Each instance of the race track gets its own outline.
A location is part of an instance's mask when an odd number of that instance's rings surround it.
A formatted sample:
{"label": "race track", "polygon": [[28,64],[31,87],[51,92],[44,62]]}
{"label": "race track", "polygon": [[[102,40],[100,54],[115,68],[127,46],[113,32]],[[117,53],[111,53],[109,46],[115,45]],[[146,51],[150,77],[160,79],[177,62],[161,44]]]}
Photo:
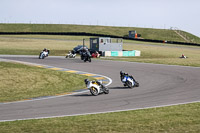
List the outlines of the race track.
{"label": "race track", "polygon": [[[109,85],[110,93],[107,95],[103,94],[98,96],[93,96],[88,92],[60,97],[48,99],[31,101],[17,102],[6,104],[0,104],[0,121],[5,121],[25,119],[67,116],[85,114],[92,114],[100,112],[108,112],[124,110],[132,110],[141,108],[145,108],[178,104],[200,101],[200,67],[189,67],[177,66],[161,65],[141,63],[137,63],[114,61],[98,60],[94,60],[90,63],[85,63],[79,59],[66,59],[63,57],[49,57],[43,60],[39,60],[37,56],[30,56],[26,57],[22,56],[0,56],[0,58],[9,59],[40,64],[47,65],[75,70],[104,75],[112,79],[112,84]],[[139,81],[141,87],[130,89],[124,88],[120,80],[119,74],[120,70],[127,72],[135,77],[135,79]]]}

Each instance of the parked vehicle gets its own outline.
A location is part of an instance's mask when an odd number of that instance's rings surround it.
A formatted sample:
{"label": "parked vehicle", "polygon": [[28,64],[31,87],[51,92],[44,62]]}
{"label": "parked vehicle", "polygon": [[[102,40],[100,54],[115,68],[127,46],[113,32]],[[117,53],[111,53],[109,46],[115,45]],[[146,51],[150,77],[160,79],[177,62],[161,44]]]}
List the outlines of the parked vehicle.
{"label": "parked vehicle", "polygon": [[129,73],[125,73],[121,71],[120,70],[120,74],[121,82],[122,82],[124,86],[126,86],[130,88],[137,87],[139,87],[139,82],[134,79],[133,76],[129,75],[127,74]]}
{"label": "parked vehicle", "polygon": [[102,81],[98,81],[94,80],[90,81],[87,79],[85,79],[85,83],[87,87],[90,91],[91,94],[95,96],[99,95],[101,93],[109,94],[109,89],[107,87],[102,84]]}
{"label": "parked vehicle", "polygon": [[84,48],[88,49],[87,46],[82,47],[84,46],[83,45],[79,45],[75,47],[73,48],[75,49],[73,49],[75,53],[80,53],[80,51]]}

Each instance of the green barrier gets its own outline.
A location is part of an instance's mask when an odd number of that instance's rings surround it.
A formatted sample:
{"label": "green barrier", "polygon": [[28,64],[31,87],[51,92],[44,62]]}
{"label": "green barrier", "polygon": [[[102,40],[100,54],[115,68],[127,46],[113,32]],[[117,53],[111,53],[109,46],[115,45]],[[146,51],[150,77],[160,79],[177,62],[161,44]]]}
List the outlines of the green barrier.
{"label": "green barrier", "polygon": [[123,56],[129,56],[129,51],[123,51]]}
{"label": "green barrier", "polygon": [[135,56],[135,50],[133,51],[123,51],[123,56]]}
{"label": "green barrier", "polygon": [[129,52],[128,55],[129,56],[135,56],[135,51],[127,51]]}
{"label": "green barrier", "polygon": [[132,51],[123,51],[121,54],[121,51],[111,51],[111,56],[135,56],[135,52],[137,51],[134,50]]}
{"label": "green barrier", "polygon": [[118,56],[118,51],[111,51],[111,56]]}

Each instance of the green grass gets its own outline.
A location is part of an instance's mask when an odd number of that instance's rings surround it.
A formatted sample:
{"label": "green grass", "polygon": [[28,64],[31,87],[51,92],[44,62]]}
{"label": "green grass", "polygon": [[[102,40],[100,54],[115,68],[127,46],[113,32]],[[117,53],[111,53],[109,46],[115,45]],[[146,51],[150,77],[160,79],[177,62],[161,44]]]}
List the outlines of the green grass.
{"label": "green grass", "polygon": [[[160,29],[146,28],[126,27],[120,27],[104,26],[78,25],[58,24],[0,24],[0,31],[5,32],[81,32],[94,33],[112,35],[123,36],[127,36],[129,31],[131,30],[135,30],[138,32],[137,33],[142,35],[141,37],[145,39],[152,39],[160,40],[177,41],[184,42],[186,41],[179,36],[173,31],[172,30]],[[200,38],[189,33],[182,31],[184,34],[188,36],[189,40],[193,40],[193,42],[198,43],[200,43]]]}
{"label": "green grass", "polygon": [[32,120],[27,120],[8,122],[1,122],[0,125],[1,132],[6,133],[23,133],[27,132],[32,133],[42,133],[46,132],[51,133],[59,133],[63,132],[76,133],[82,132],[93,133],[99,132],[100,133],[114,133],[118,132],[129,133],[158,133],[162,132],[171,133],[200,133],[200,112],[199,114],[200,107],[200,103],[194,103],[192,104],[181,105],[175,106],[147,109],[131,111],[126,111],[114,113],[98,114],[94,115],[76,116],[57,118],[46,119]]}
{"label": "green grass", "polygon": [[[150,109],[112,113],[92,115],[67,117],[35,120],[28,120],[8,122],[0,122],[0,131],[3,133],[9,133],[16,132],[14,133],[35,132],[86,132],[106,132],[110,133],[117,132],[136,132],[140,133],[147,132],[151,132],[155,133],[160,132],[179,133],[188,132],[192,132],[196,133],[200,132],[200,103],[191,104]],[[39,68],[17,64],[12,64],[0,62],[0,84],[5,87],[0,88],[0,101],[11,101],[47,95],[52,95],[69,91],[73,91],[66,87],[69,79],[67,73]],[[142,53],[141,57],[114,58],[114,60],[132,61],[139,62],[185,65],[194,66],[200,66],[200,53],[199,47],[189,46],[181,46],[173,45],[136,42],[137,41],[126,41],[125,39],[124,49],[129,50],[140,50]],[[75,46],[82,43],[82,37],[73,37],[57,36],[0,36],[0,54],[28,54],[39,55],[39,52],[45,47],[51,49],[51,55],[65,55],[67,50],[71,50]],[[73,75],[77,81],[80,79],[79,84],[73,83],[71,84],[78,87],[72,89],[79,89],[86,86],[80,84],[85,77],[82,79],[77,75]],[[183,53],[190,58],[187,59],[181,59],[177,58]],[[55,93],[51,86],[56,87],[59,85]],[[67,41],[59,40],[52,40],[51,39],[65,39]],[[45,90],[44,86],[46,85],[50,88]],[[17,88],[22,88],[22,90],[16,91]],[[45,80],[44,82],[40,82],[40,80]],[[31,38],[39,38],[37,39],[29,39]],[[57,84],[61,82],[65,84]],[[27,93],[31,93],[31,95],[27,95]],[[17,93],[15,95],[11,93]],[[40,93],[44,90],[45,92]]]}
{"label": "green grass", "polygon": [[[125,43],[124,45],[124,49],[129,50],[140,50],[141,52],[141,56],[139,57],[111,57],[106,59],[117,60],[127,61],[136,62],[150,63],[159,64],[180,65],[185,66],[191,66],[200,67],[200,48],[198,47],[188,47],[184,46],[168,45],[164,44],[160,45],[145,45],[139,44]],[[185,55],[189,58],[185,59],[181,59],[179,57],[183,54]]]}
{"label": "green grass", "polygon": [[84,79],[88,77],[75,74],[67,73],[64,72],[51,70],[43,68],[38,68],[33,66],[29,66],[21,64],[12,63],[4,62],[0,62],[0,102],[6,102],[19,100],[36,97],[45,96],[51,96],[57,94],[63,93],[70,92],[81,89],[86,88],[84,83]]}
{"label": "green grass", "polygon": [[[80,40],[80,37],[72,37],[72,39],[69,39],[71,36],[63,38],[63,36],[61,36],[56,39],[57,36],[0,36],[0,54],[19,55],[39,55],[40,51],[41,51],[45,48],[47,48],[51,50],[50,53],[51,51],[50,55],[56,55],[65,56],[68,51],[71,50],[78,45],[82,44],[83,42],[81,38]],[[83,38],[85,38],[86,37],[81,37]],[[88,45],[88,44],[89,43],[85,44]],[[65,39],[67,40],[62,40]]]}
{"label": "green grass", "polygon": [[[128,50],[137,50],[141,51],[141,56],[139,57],[108,57],[104,59],[115,60],[117,60],[137,62],[152,63],[159,64],[180,65],[189,66],[194,66],[199,67],[200,65],[200,47],[196,46],[189,46],[158,43],[139,42],[135,41],[125,40],[124,41],[123,49]],[[40,51],[45,47],[51,50],[50,56],[55,55],[61,56],[65,56],[69,50],[71,50],[78,45],[83,43],[81,39],[86,38],[86,45],[89,46],[89,40],[87,37],[65,36],[0,36],[0,54],[23,55],[39,55]],[[184,59],[180,59],[179,57],[183,54],[184,54],[190,58]]]}

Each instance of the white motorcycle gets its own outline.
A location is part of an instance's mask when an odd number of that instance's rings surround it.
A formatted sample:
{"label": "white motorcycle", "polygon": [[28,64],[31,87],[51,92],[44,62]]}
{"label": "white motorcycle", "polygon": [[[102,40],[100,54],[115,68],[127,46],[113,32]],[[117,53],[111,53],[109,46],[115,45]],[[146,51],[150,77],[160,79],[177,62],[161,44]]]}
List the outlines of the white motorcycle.
{"label": "white motorcycle", "polygon": [[139,82],[138,82],[131,76],[129,76],[129,75],[122,72],[120,72],[121,80],[124,85],[124,86],[128,86],[129,88],[138,87],[139,87]]}
{"label": "white motorcycle", "polygon": [[70,50],[69,52],[66,56],[66,58],[75,58],[76,56],[76,54],[71,52]]}
{"label": "white motorcycle", "polygon": [[102,85],[102,81],[98,81],[92,80],[94,81],[90,81],[87,79],[85,79],[85,83],[87,87],[90,91],[92,95],[96,96],[101,93],[109,94],[109,90],[106,86]]}
{"label": "white motorcycle", "polygon": [[45,59],[43,58],[48,57],[49,53],[49,50],[44,50],[40,52],[39,59]]}

